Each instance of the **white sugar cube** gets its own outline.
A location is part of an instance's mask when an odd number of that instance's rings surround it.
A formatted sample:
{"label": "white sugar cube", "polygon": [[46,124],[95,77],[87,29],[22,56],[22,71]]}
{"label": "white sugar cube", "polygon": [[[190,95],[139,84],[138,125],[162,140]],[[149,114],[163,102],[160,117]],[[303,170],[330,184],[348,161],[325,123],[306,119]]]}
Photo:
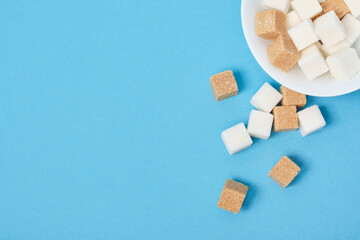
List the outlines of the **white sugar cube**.
{"label": "white sugar cube", "polygon": [[297,12],[299,16],[303,21],[314,17],[322,12],[322,8],[319,3],[318,0],[293,0],[291,4],[292,8]]}
{"label": "white sugar cube", "polygon": [[268,113],[262,111],[252,110],[250,114],[248,125],[247,129],[250,135],[250,136],[263,139],[266,140],[270,137],[271,133],[273,120],[274,116],[272,114]]}
{"label": "white sugar cube", "polygon": [[326,124],[325,120],[318,106],[314,105],[312,106],[300,111],[297,113],[299,122],[299,128],[302,135],[304,137],[319,130],[323,128]]}
{"label": "white sugar cube", "polygon": [[342,22],[345,29],[346,35],[346,40],[350,42],[351,46],[352,45],[359,39],[360,35],[360,21],[358,20],[350,14],[348,14],[340,21]]}
{"label": "white sugar cube", "polygon": [[330,69],[330,71],[333,77],[337,79],[344,80],[351,79],[356,73],[360,72],[360,62],[359,58],[355,49],[351,48],[344,48],[333,54],[328,57],[327,57],[326,61]]}
{"label": "white sugar cube", "polygon": [[282,95],[268,83],[266,81],[264,84],[256,93],[252,98],[250,102],[254,107],[265,112],[270,113],[273,109],[281,100],[282,99]]}
{"label": "white sugar cube", "polygon": [[352,47],[349,41],[345,39],[346,40],[344,40],[333,46],[329,47],[327,47],[323,45],[321,45],[320,49],[324,56],[326,57],[330,55],[335,53],[341,49],[346,48]]}
{"label": "white sugar cube", "polygon": [[289,9],[290,5],[290,0],[264,0],[264,4],[266,7],[276,9],[281,11],[285,13],[287,13]]}
{"label": "white sugar cube", "polygon": [[323,45],[322,44],[320,48],[325,57],[335,53],[341,49],[351,47],[360,37],[360,21],[355,18],[350,14],[347,14],[342,20],[346,35],[346,38],[340,42],[333,46],[329,47]]}
{"label": "white sugar cube", "polygon": [[319,39],[314,30],[313,24],[311,20],[307,20],[303,22],[292,28],[288,30],[288,32],[295,45],[299,51],[300,51],[309,46],[317,42]]}
{"label": "white sugar cube", "polygon": [[358,0],[344,0],[344,1],[348,7],[351,12],[352,15],[357,18],[358,17],[360,16],[360,1]]}
{"label": "white sugar cube", "polygon": [[294,11],[291,11],[291,12],[287,14],[286,23],[287,29],[290,29],[296,26],[302,22],[300,18],[296,12],[296,11],[292,10]]}
{"label": "white sugar cube", "polygon": [[329,68],[325,60],[318,47],[314,44],[305,49],[301,52],[301,57],[298,63],[300,67],[306,76],[308,80],[312,80],[316,78],[329,71]]}
{"label": "white sugar cube", "polygon": [[314,21],[314,25],[315,31],[318,36],[323,43],[324,46],[329,47],[333,46],[340,42],[346,38],[346,34],[345,29],[343,25],[339,19],[334,11],[331,11],[321,16]]}
{"label": "white sugar cube", "polygon": [[244,124],[240,123],[228,129],[223,131],[221,134],[222,139],[230,155],[232,155],[252,145],[253,142]]}

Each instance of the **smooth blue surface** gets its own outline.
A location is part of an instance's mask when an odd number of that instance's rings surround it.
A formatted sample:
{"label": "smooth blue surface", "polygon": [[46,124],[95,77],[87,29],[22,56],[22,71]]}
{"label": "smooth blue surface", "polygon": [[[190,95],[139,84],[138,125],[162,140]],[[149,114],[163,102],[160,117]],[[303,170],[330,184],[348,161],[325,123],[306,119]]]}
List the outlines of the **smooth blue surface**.
{"label": "smooth blue surface", "polygon": [[[256,63],[247,46],[241,29],[239,0],[214,1],[196,0],[173,1],[121,0],[95,1],[91,0],[23,1],[6,0],[0,2],[0,23],[2,36],[0,42],[0,240],[31,239],[43,240],[84,239],[348,239],[360,239],[360,149],[359,145],[360,121],[360,92],[336,98],[308,98],[309,105],[319,104],[328,123],[325,129],[303,139],[299,132],[276,133],[267,141],[255,140],[252,147],[234,156],[228,155],[220,137],[221,131],[242,121],[246,123],[251,109],[250,98],[265,81],[277,86]],[[239,180],[250,187],[243,209],[237,216],[216,207],[221,190],[227,178]],[[211,75],[227,69],[235,70],[240,89],[239,96],[220,102],[215,102],[208,80]],[[290,187],[284,190],[268,177],[267,173],[284,153],[288,155],[301,166],[302,171]]]}

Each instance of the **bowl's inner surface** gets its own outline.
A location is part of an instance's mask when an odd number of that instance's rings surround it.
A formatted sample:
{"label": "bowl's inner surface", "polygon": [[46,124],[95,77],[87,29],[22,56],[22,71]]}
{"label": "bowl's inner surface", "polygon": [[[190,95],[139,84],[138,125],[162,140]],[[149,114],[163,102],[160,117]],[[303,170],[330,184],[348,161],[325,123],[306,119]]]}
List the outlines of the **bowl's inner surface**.
{"label": "bowl's inner surface", "polygon": [[267,54],[267,48],[273,42],[261,38],[256,35],[255,28],[255,17],[256,13],[265,9],[262,4],[262,0],[242,0],[242,21],[243,29],[246,39],[251,51],[258,62],[261,66],[273,79],[291,89],[308,95],[319,96],[334,96],[341,95],[360,89],[360,76],[359,72],[356,76],[349,80],[336,80],[328,73],[312,81],[307,80],[304,74],[297,65],[287,73],[283,72],[270,64]]}

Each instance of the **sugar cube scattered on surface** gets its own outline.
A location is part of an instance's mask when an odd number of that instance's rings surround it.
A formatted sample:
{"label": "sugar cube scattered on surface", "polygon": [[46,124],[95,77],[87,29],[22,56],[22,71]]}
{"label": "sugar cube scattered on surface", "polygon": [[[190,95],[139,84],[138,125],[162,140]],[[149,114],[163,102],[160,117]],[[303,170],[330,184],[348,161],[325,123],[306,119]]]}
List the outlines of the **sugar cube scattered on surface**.
{"label": "sugar cube scattered on surface", "polygon": [[278,10],[272,9],[269,10],[256,13],[256,34],[261,37],[269,40],[277,38],[278,36],[286,33],[286,14]]}
{"label": "sugar cube scattered on surface", "polygon": [[261,111],[256,110],[252,110],[250,114],[248,125],[247,129],[250,135],[250,136],[266,140],[270,137],[273,121],[274,116],[272,114]]}
{"label": "sugar cube scattered on surface", "polygon": [[283,156],[279,161],[273,168],[269,173],[268,176],[271,178],[278,184],[283,188],[286,188],[293,180],[298,174],[300,171],[300,167],[297,165],[291,160],[286,156]]}
{"label": "sugar cube scattered on surface", "polygon": [[299,122],[299,128],[301,133],[304,137],[319,130],[323,128],[326,124],[325,120],[318,106],[314,105],[312,106],[300,111],[297,113]]}
{"label": "sugar cube scattered on surface", "polygon": [[324,13],[329,13],[327,12],[334,11],[340,20],[341,19],[347,14],[351,12],[350,11],[348,7],[343,0],[325,0],[321,5],[322,8]]}
{"label": "sugar cube scattered on surface", "polygon": [[302,22],[302,21],[296,12],[296,10],[295,12],[294,10],[287,14],[286,21],[287,30],[288,29],[292,29],[290,28],[294,27]]}
{"label": "sugar cube scattered on surface", "polygon": [[312,80],[316,78],[329,71],[329,68],[325,60],[325,59],[319,49],[315,44],[314,44],[304,49],[301,53],[301,57],[298,63],[308,80]]}
{"label": "sugar cube scattered on surface", "polygon": [[358,18],[360,15],[360,1],[358,0],[344,0],[344,1],[350,10],[351,14],[355,17]]}
{"label": "sugar cube scattered on surface", "polygon": [[293,0],[291,4],[292,8],[297,12],[300,18],[304,21],[308,19],[310,19],[322,12],[322,8],[319,3],[318,0]]}
{"label": "sugar cube scattered on surface", "polygon": [[351,46],[352,45],[360,38],[360,21],[358,20],[350,14],[348,14],[342,19],[341,23],[342,22],[345,29],[346,35],[346,40],[350,42]]}
{"label": "sugar cube scattered on surface", "polygon": [[309,19],[288,30],[288,32],[296,47],[299,51],[300,51],[318,41],[319,39],[314,30],[313,22]]}
{"label": "sugar cube scattered on surface", "polygon": [[298,127],[298,123],[297,110],[296,106],[278,106],[273,109],[274,118],[274,131],[277,132],[295,131]]}
{"label": "sugar cube scattered on surface", "polygon": [[340,42],[346,38],[346,34],[345,29],[343,25],[337,16],[334,11],[331,11],[318,18],[314,21],[314,25],[315,31],[318,36],[323,43],[324,46],[329,47],[333,46]]}
{"label": "sugar cube scattered on surface", "polygon": [[228,129],[223,131],[221,134],[222,139],[230,155],[232,155],[252,145],[253,142],[244,124],[240,123]]}
{"label": "sugar cube scattered on surface", "polygon": [[356,73],[360,72],[360,62],[359,57],[355,49],[351,48],[344,48],[326,58],[326,61],[329,66],[332,76],[337,79],[344,80],[351,79]]}
{"label": "sugar cube scattered on surface", "polygon": [[248,190],[247,186],[239,182],[228,179],[226,182],[219,199],[217,206],[225,210],[238,214],[242,206],[246,196]]}
{"label": "sugar cube scattered on surface", "polygon": [[264,6],[272,9],[276,9],[282,11],[283,13],[287,13],[289,9],[291,0],[264,0]]}
{"label": "sugar cube scattered on surface", "polygon": [[300,58],[300,54],[299,52],[290,38],[286,36],[282,35],[281,35],[269,46],[267,51],[270,63],[274,66],[285,72],[287,72],[297,63]]}
{"label": "sugar cube scattered on surface", "polygon": [[210,77],[210,83],[213,93],[215,97],[216,101],[218,101],[234,96],[238,94],[238,87],[234,76],[232,71],[230,70],[228,71],[222,72]]}
{"label": "sugar cube scattered on surface", "polygon": [[282,97],[282,95],[268,83],[266,82],[265,82],[262,87],[258,90],[252,98],[250,102],[254,107],[265,112],[270,113],[277,104],[281,101]]}
{"label": "sugar cube scattered on surface", "polygon": [[286,86],[281,86],[280,88],[280,92],[283,96],[281,103],[284,106],[296,106],[297,108],[301,108],[305,106],[307,101],[306,99],[306,95],[301,93],[299,93],[290,89],[285,87]]}

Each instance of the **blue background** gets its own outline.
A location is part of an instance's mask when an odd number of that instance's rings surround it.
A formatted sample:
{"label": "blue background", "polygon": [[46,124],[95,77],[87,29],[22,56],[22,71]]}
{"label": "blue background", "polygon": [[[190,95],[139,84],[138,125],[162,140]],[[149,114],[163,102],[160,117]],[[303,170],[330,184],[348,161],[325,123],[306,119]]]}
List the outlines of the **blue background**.
{"label": "blue background", "polygon": [[[250,98],[265,81],[279,87],[258,65],[249,51],[242,32],[239,0],[213,1],[135,0],[119,0],[96,1],[92,0],[22,1],[7,0],[0,2],[0,134],[0,240],[30,239],[233,239],[360,239],[360,174],[359,118],[360,92],[333,98],[308,98],[308,105],[319,104],[328,124],[323,130],[303,139],[299,132],[275,133],[267,141],[255,139],[252,147],[234,156],[229,156],[220,137],[221,131],[242,121],[246,123],[251,109]],[[217,208],[217,201],[227,177],[248,184],[249,190],[243,208],[238,216]],[[228,69],[234,70],[239,86],[239,96],[216,103],[209,85],[209,76]],[[285,191],[267,176],[270,169],[285,153],[299,164],[303,171]]]}

